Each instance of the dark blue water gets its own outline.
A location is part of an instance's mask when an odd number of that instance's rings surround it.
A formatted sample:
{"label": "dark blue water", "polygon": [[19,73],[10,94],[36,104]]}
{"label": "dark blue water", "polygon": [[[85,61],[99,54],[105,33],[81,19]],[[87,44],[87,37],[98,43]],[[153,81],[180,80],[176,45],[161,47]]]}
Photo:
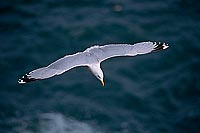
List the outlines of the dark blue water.
{"label": "dark blue water", "polygon": [[[197,0],[185,1],[187,0],[156,0],[152,1],[144,0],[65,0],[6,0],[0,2],[0,79],[1,83],[0,88],[0,132],[3,133],[194,133],[200,132],[200,45],[200,2]],[[135,43],[149,40],[169,43],[170,48],[164,51],[146,55],[134,57],[121,57],[108,60],[102,63],[102,67],[105,75],[105,87],[102,87],[98,80],[89,72],[87,68],[76,68],[60,76],[45,80],[23,85],[19,85],[17,82],[22,75],[29,71],[46,65],[65,55],[81,51],[95,44],[116,43]]]}

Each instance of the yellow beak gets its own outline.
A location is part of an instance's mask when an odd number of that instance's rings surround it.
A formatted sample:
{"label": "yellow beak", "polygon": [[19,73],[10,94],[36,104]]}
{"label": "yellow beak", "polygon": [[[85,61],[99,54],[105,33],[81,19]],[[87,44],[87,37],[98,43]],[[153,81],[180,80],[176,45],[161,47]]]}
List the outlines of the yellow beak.
{"label": "yellow beak", "polygon": [[101,80],[100,79],[102,86],[104,86],[104,82],[105,81]]}

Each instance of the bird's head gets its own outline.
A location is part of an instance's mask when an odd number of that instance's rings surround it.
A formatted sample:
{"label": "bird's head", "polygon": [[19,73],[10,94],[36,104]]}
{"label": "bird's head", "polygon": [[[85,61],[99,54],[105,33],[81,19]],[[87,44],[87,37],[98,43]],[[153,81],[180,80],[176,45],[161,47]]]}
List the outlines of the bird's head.
{"label": "bird's head", "polygon": [[103,76],[104,78],[103,73],[104,72],[98,72],[100,73],[96,73],[95,75],[97,79],[101,82],[102,86],[106,85],[104,83]]}
{"label": "bird's head", "polygon": [[90,69],[96,78],[101,82],[102,86],[104,86],[104,80],[103,82],[104,76],[102,69],[100,68],[100,64],[93,64],[89,66]]}

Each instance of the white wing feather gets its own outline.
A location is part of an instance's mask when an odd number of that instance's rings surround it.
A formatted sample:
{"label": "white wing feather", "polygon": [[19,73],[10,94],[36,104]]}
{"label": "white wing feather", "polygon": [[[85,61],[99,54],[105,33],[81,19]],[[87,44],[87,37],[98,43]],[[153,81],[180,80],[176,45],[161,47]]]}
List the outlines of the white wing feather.
{"label": "white wing feather", "polygon": [[152,42],[148,41],[150,42],[144,42],[133,44],[134,45],[128,44],[112,44],[101,46],[97,46],[89,48],[86,50],[96,56],[100,62],[104,61],[105,60],[113,57],[122,56],[134,56],[140,54],[146,54],[156,50],[164,49],[164,46],[168,47],[167,44],[158,42]]}

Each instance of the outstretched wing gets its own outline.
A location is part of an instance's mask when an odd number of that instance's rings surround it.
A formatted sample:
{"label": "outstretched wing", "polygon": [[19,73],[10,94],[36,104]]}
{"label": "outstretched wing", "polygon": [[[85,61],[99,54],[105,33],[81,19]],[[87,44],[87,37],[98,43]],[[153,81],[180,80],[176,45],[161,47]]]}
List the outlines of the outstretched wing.
{"label": "outstretched wing", "polygon": [[128,44],[111,44],[102,46],[98,46],[92,47],[86,50],[88,51],[96,56],[100,62],[106,60],[106,59],[118,56],[134,56],[140,54],[144,54],[149,53],[151,52],[160,50],[165,49],[168,47],[168,44],[164,43],[156,42],[152,42],[148,41],[150,42],[144,42],[133,44],[134,45]]}
{"label": "outstretched wing", "polygon": [[61,74],[75,67],[82,66],[86,66],[92,62],[93,60],[94,62],[94,58],[91,57],[93,56],[89,56],[89,54],[85,52],[80,52],[72,55],[68,55],[52,63],[46,67],[43,67],[32,71],[24,75],[18,82],[21,83],[26,83],[32,81],[43,79],[49,78],[53,76]]}

